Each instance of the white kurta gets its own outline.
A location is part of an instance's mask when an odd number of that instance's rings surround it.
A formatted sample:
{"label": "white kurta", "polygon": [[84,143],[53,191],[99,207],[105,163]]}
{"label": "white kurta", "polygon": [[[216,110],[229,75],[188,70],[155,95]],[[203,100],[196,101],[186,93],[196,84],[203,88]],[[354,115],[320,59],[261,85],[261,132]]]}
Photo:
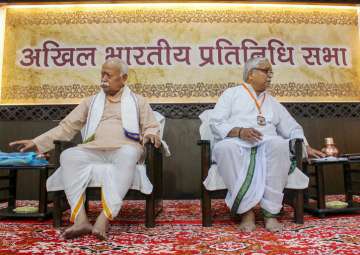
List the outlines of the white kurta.
{"label": "white kurta", "polygon": [[[226,90],[221,96],[211,114],[209,122],[210,126],[215,138],[215,144],[213,150],[213,159],[217,164],[218,170],[228,190],[226,202],[233,212],[243,213],[250,209],[258,203],[264,209],[273,214],[277,213],[281,210],[283,195],[283,190],[286,185],[290,163],[288,140],[298,138],[304,139],[307,144],[302,128],[279,102],[273,97],[266,92],[264,92],[258,96],[258,102],[262,99],[265,93],[265,100],[261,108],[262,114],[266,120],[266,126],[259,126],[257,122],[257,117],[259,113],[253,100],[244,88],[240,85]],[[262,140],[254,144],[238,138],[228,138],[227,135],[234,127],[255,128],[263,134]],[[257,148],[253,169],[250,163],[250,152],[253,147]],[[246,84],[249,90],[256,96],[255,92],[251,85]],[[239,204],[234,205],[235,199],[240,200]]]}

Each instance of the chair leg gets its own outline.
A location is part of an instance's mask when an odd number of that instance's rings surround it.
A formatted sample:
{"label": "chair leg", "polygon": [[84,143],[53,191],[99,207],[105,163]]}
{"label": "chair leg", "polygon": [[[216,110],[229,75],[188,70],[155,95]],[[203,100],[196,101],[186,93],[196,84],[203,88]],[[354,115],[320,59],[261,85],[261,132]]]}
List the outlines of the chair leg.
{"label": "chair leg", "polygon": [[297,224],[303,224],[304,222],[304,191],[302,190],[298,190],[295,192],[294,201],[294,219]]}
{"label": "chair leg", "polygon": [[202,223],[203,227],[208,227],[212,226],[211,207],[211,201],[209,191],[206,190],[205,187],[202,187],[201,208],[202,206]]}
{"label": "chair leg", "polygon": [[61,200],[62,196],[61,191],[56,191],[55,193],[54,191],[53,202],[53,211],[52,216],[53,214],[53,225],[56,229],[57,228],[61,227],[62,217],[62,211]]}
{"label": "chair leg", "polygon": [[158,152],[157,154],[156,152],[156,168],[155,177],[156,179],[154,183],[155,183],[154,190],[153,190],[155,197],[155,208],[154,221],[158,215],[159,215],[163,208],[163,160],[162,153]]}
{"label": "chair leg", "polygon": [[201,189],[201,198],[202,220],[202,225],[205,227],[209,227],[212,225],[211,212],[211,203],[210,192],[205,188],[203,183],[206,178],[207,178],[209,169],[211,165],[211,156],[210,143],[208,140],[207,142],[203,142],[197,143],[202,146],[201,147],[201,183],[200,181]]}
{"label": "chair leg", "polygon": [[146,216],[145,225],[147,228],[151,228],[155,227],[155,196],[153,192],[151,194],[146,197]]}
{"label": "chair leg", "polygon": [[[88,187],[85,192],[85,200],[84,204],[85,212],[88,213],[89,211],[89,194],[90,192]],[[101,195],[100,196],[101,198]]]}
{"label": "chair leg", "polygon": [[9,170],[9,186],[8,205],[8,211],[12,213],[14,208],[16,208],[16,200],[17,196],[16,192],[17,180],[17,169],[12,169],[14,170]]}

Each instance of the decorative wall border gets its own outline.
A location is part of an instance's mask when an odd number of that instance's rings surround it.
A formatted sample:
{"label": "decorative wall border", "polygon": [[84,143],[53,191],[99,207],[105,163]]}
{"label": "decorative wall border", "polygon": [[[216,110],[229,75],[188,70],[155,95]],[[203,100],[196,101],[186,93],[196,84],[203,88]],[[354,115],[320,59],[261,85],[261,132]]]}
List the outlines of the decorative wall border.
{"label": "decorative wall border", "polygon": [[[66,102],[66,99],[78,99],[87,97],[96,94],[99,89],[98,85],[75,84],[67,85],[55,85],[51,86],[47,84],[29,87],[19,85],[3,86],[1,98],[4,102],[10,102],[15,103],[24,100],[51,100],[57,100]],[[340,83],[328,83],[324,82],[306,83],[301,83],[290,82],[286,83],[272,83],[269,90],[272,95],[278,97],[294,99],[298,98],[325,97],[323,98],[336,97],[345,98],[360,97],[360,90],[359,85],[350,82]],[[155,84],[142,84],[138,83],[129,85],[134,92],[148,98],[153,97],[164,98],[205,97],[219,97],[225,89],[239,85],[233,82],[223,83],[209,83],[199,82],[191,84],[177,84],[173,83]]]}
{"label": "decorative wall border", "polygon": [[305,13],[303,9],[278,8],[266,10],[258,8],[242,10],[232,8],[216,9],[195,9],[186,7],[182,9],[173,8],[171,9],[146,9],[136,8],[129,10],[106,10],[90,11],[77,9],[75,10],[52,10],[34,9],[30,12],[21,10],[9,10],[9,19],[6,21],[11,25],[47,25],[70,24],[88,24],[111,23],[270,23],[277,24],[281,23],[286,24],[321,24],[344,25],[357,25],[358,22],[356,12],[350,10],[336,11],[316,9]]}
{"label": "decorative wall border", "polygon": [[[282,103],[295,118],[360,118],[360,103]],[[44,121],[48,120],[53,121],[58,121],[64,118],[76,105],[37,105],[35,106],[0,106],[0,121]],[[210,109],[214,107],[214,103],[197,103],[195,104],[151,104],[152,108],[157,111],[158,111],[168,118],[175,119],[197,119],[200,113],[207,109]]]}

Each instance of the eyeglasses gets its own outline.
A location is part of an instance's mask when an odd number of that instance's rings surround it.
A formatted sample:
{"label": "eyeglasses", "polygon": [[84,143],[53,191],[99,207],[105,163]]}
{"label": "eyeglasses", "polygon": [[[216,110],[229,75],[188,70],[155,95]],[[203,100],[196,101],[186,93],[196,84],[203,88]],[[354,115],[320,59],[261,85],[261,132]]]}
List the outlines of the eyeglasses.
{"label": "eyeglasses", "polygon": [[258,70],[264,73],[268,76],[272,77],[273,73],[273,71],[269,69],[255,68],[253,69]]}

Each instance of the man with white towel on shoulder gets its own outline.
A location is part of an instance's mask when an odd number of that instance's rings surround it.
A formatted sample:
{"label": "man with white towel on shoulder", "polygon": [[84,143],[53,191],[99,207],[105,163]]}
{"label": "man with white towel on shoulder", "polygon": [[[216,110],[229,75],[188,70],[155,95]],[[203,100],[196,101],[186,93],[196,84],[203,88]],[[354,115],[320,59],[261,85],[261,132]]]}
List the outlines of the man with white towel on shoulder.
{"label": "man with white towel on shoulder", "polygon": [[[109,226],[109,221],[116,217],[120,210],[124,197],[131,186],[134,176],[136,165],[144,152],[143,145],[150,142],[159,148],[161,144],[160,135],[160,124],[156,119],[150,106],[145,98],[132,92],[125,84],[128,77],[128,65],[118,58],[110,58],[102,65],[101,76],[101,89],[98,94],[84,99],[79,105],[54,128],[32,140],[23,140],[12,142],[9,146],[16,146],[20,151],[35,150],[39,153],[44,153],[54,148],[53,140],[62,140],[69,141],[81,130],[84,139],[83,143],[62,152],[60,159],[60,177],[63,184],[66,196],[71,208],[71,220],[74,224],[63,232],[63,237],[67,239],[91,233],[101,239],[106,239]],[[101,168],[102,179],[101,195],[103,209],[93,227],[89,222],[84,207],[85,191],[92,177],[96,167]],[[51,176],[47,182],[47,189],[51,184]]]}
{"label": "man with white towel on shoulder", "polygon": [[[213,150],[213,161],[217,163],[217,168],[228,190],[226,203],[234,214],[242,214],[242,221],[239,228],[244,231],[253,231],[255,227],[255,217],[253,209],[259,203],[264,215],[266,229],[273,232],[282,231],[282,225],[277,221],[276,216],[282,209],[283,191],[287,183],[289,170],[291,164],[289,146],[289,139],[301,138],[307,143],[301,126],[297,123],[283,106],[267,92],[272,76],[272,67],[267,58],[251,58],[245,64],[243,78],[245,82],[238,86],[227,89],[220,97],[210,117],[209,124],[216,140]],[[306,150],[309,157],[324,157],[325,154],[312,148],[307,144]]]}

